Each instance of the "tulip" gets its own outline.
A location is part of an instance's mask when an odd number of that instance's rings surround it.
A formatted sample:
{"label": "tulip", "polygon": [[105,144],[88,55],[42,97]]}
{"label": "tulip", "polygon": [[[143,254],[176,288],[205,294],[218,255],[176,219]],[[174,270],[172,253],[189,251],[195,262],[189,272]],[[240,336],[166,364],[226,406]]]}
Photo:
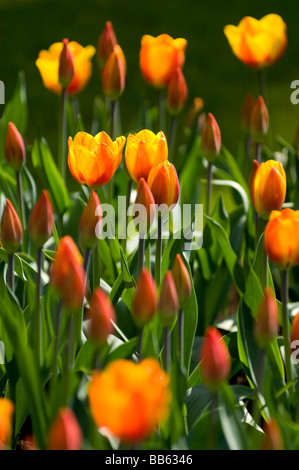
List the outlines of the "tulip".
{"label": "tulip", "polygon": [[157,288],[154,280],[150,272],[147,268],[143,268],[140,273],[138,278],[137,287],[132,303],[132,310],[134,319],[136,323],[139,328],[143,328],[147,322],[151,320],[155,314],[157,306]]}
{"label": "tulip", "polygon": [[53,222],[53,210],[47,190],[43,190],[41,195],[39,199],[33,209],[30,216],[28,224],[28,229],[31,237],[34,243],[38,247],[42,247],[52,234]]}
{"label": "tulip", "polygon": [[188,90],[186,82],[184,76],[180,67],[177,67],[172,76],[168,85],[167,98],[167,106],[171,115],[175,115],[179,113],[183,108],[186,102],[188,94]]}
{"label": "tulip", "polygon": [[50,428],[47,441],[47,450],[80,450],[82,446],[83,438],[82,432],[76,417],[74,413],[71,409],[67,408],[61,408],[58,412],[56,417]]}
{"label": "tulip", "polygon": [[79,231],[80,245],[84,248],[94,248],[98,241],[96,233],[96,226],[99,230],[99,223],[101,225],[102,215],[96,215],[97,208],[101,207],[100,206],[100,201],[96,191],[92,190],[87,204],[82,213],[80,220],[79,227]]}
{"label": "tulip", "polygon": [[[73,95],[77,94],[84,89],[90,79],[92,68],[92,64],[91,60],[96,51],[94,47],[90,45],[84,48],[78,42],[73,41],[68,43],[68,48],[73,58],[74,64],[74,75],[72,81],[67,87],[67,92],[69,95]],[[36,64],[39,70],[45,87],[54,93],[59,94],[61,93],[63,88],[59,80],[59,66],[61,53],[63,49],[63,42],[58,43],[58,42],[51,45],[49,49],[40,51]]]}
{"label": "tulip", "polygon": [[278,313],[277,307],[276,300],[270,288],[266,288],[264,293],[264,297],[262,302],[259,307],[256,319],[255,327],[254,331],[256,340],[258,344],[261,349],[265,349],[270,343],[277,333]]}
{"label": "tulip", "polygon": [[88,317],[90,320],[90,324],[89,331],[90,339],[100,346],[102,346],[106,341],[108,336],[113,332],[114,328],[113,323],[116,323],[116,317],[115,313],[114,308],[109,298],[105,292],[101,288],[97,288],[94,292],[89,302],[89,310]]}
{"label": "tulip", "polygon": [[152,167],[167,160],[168,156],[168,149],[166,137],[162,131],[155,135],[152,131],[145,129],[135,134],[130,134],[127,139],[127,143],[125,153],[126,167],[132,179],[137,182],[142,178],[147,179]]}
{"label": "tulip", "polygon": [[272,210],[280,210],[285,200],[286,192],[286,174],[280,161],[268,160],[267,161],[258,165],[257,161],[254,162],[253,173],[252,171],[250,186],[252,203],[256,212],[264,219],[268,219],[269,216]]}
{"label": "tulip", "polygon": [[179,307],[179,302],[175,283],[171,271],[167,271],[162,284],[157,308],[159,315],[161,321],[164,326],[169,327],[172,323],[178,311]]}
{"label": "tulip", "polygon": [[251,114],[250,121],[250,132],[254,142],[259,143],[263,143],[267,134],[269,125],[269,120],[268,111],[262,96],[259,97],[254,106]]}
{"label": "tulip", "polygon": [[131,444],[138,443],[150,437],[159,423],[163,423],[169,415],[170,396],[169,377],[160,367],[159,363],[154,358],[148,358],[137,364],[128,360],[121,359],[111,362],[104,370],[93,373],[88,389],[88,395],[91,412],[97,426],[108,429],[111,433],[125,443]]}
{"label": "tulip", "polygon": [[209,162],[213,162],[220,152],[221,148],[221,133],[218,125],[213,115],[209,112],[202,134],[201,143],[201,147],[204,155]]}
{"label": "tulip", "polygon": [[264,436],[263,436],[261,449],[264,450],[283,450],[284,448],[283,440],[281,432],[277,422],[273,419],[272,419],[268,422],[265,421],[264,426]]}
{"label": "tulip", "polygon": [[71,51],[68,45],[69,43],[68,39],[65,39],[61,42],[63,42],[63,47],[62,51],[60,55],[59,64],[59,81],[62,87],[65,88],[69,86],[73,79],[74,75],[74,59]]}
{"label": "tulip", "polygon": [[168,85],[172,75],[177,67],[182,67],[185,60],[185,50],[188,42],[182,38],[174,39],[165,33],[155,38],[149,35],[142,36],[139,62],[142,75],[145,80],[150,84],[156,87],[160,88]]}
{"label": "tulip", "polygon": [[149,174],[147,183],[154,197],[155,203],[159,206],[164,204],[169,207],[173,206],[177,203],[179,196],[179,183],[177,173],[174,165],[167,161],[163,161],[165,162],[160,163],[152,168]]}
{"label": "tulip", "polygon": [[5,143],[5,157],[8,164],[16,171],[20,171],[26,160],[26,154],[24,142],[22,136],[13,122],[9,122],[7,132]]}
{"label": "tulip", "polygon": [[114,48],[107,61],[104,68],[102,76],[102,85],[104,94],[112,101],[116,101],[120,96],[123,92],[125,87],[126,63],[125,57],[121,48],[117,43]]}
{"label": "tulip", "polygon": [[262,68],[274,64],[283,54],[287,45],[287,40],[286,25],[280,16],[275,14],[269,14],[258,20],[251,17],[244,17],[237,26],[229,25],[225,26],[224,33],[228,40],[233,52],[242,62],[251,67]]}
{"label": "tulip", "polygon": [[80,309],[83,303],[85,291],[85,273],[82,264],[82,258],[73,240],[70,236],[66,236],[60,240],[60,241],[54,261],[51,269],[50,278],[53,288],[57,291],[61,298],[62,302],[71,312]]}
{"label": "tulip", "polygon": [[70,136],[68,140],[68,165],[71,173],[75,180],[80,184],[92,187],[96,187],[107,184],[111,180],[121,161],[122,157],[122,151],[126,140],[124,136],[119,137],[113,142],[107,134],[102,131],[94,137],[85,132],[78,132],[73,140]]}
{"label": "tulip", "polygon": [[172,269],[172,273],[173,277],[175,283],[179,301],[179,307],[182,309],[185,305],[191,294],[191,285],[190,276],[186,266],[180,254],[177,254],[175,258],[174,264]]}
{"label": "tulip", "polygon": [[6,398],[0,398],[0,450],[2,450],[9,446],[12,434],[12,418],[14,411],[14,405],[12,401]]}
{"label": "tulip", "polygon": [[105,27],[100,36],[98,41],[97,54],[97,59],[99,64],[102,69],[105,65],[108,58],[113,51],[117,43],[116,35],[115,34],[112,23],[110,21],[106,21]]}
{"label": "tulip", "polygon": [[138,209],[138,205],[143,206],[139,209],[144,209],[144,215],[143,212],[139,213],[138,218],[139,230],[141,234],[145,235],[148,231],[148,227],[154,222],[155,214],[156,210],[154,197],[146,182],[144,178],[140,178],[137,189],[137,193],[133,210],[134,214],[139,211]]}
{"label": "tulip", "polygon": [[17,213],[9,199],[6,199],[6,203],[3,214],[1,224],[1,238],[2,244],[6,251],[10,254],[12,254],[16,252],[22,240],[23,232],[21,222]]}
{"label": "tulip", "polygon": [[217,390],[222,383],[228,379],[231,369],[231,362],[229,353],[226,345],[220,333],[215,327],[211,326],[206,332],[200,354],[200,368],[203,382],[213,391]]}

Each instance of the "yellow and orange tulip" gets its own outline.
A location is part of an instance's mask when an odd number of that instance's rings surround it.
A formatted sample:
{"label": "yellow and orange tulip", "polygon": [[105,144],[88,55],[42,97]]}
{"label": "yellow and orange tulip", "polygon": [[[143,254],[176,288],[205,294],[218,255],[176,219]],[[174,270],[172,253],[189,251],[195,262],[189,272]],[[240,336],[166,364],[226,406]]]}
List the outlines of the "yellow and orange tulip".
{"label": "yellow and orange tulip", "polygon": [[0,398],[0,450],[5,449],[10,443],[12,432],[12,418],[14,411],[14,406],[13,402],[8,399],[4,398]]}
{"label": "yellow and orange tulip", "polygon": [[170,207],[176,204],[178,200],[180,188],[179,187],[179,182],[176,170],[173,164],[168,161],[166,161],[154,166],[151,170],[149,174],[147,183],[154,197],[155,203],[159,206],[164,204]]}
{"label": "yellow and orange tulip", "polygon": [[182,67],[185,60],[185,51],[187,44],[186,39],[180,38],[174,39],[170,36],[166,34],[162,34],[157,37],[146,35],[142,36],[140,55],[139,61],[141,72],[145,80],[150,84],[156,87],[162,87],[167,86],[173,74],[177,67]]}
{"label": "yellow and orange tulip", "polygon": [[287,45],[287,28],[285,23],[279,15],[275,14],[269,14],[258,20],[248,16],[243,18],[237,26],[231,25],[225,26],[224,33],[228,40],[233,52],[242,62],[251,67],[262,68],[274,64],[283,54]]}
{"label": "yellow and orange tulip", "polygon": [[86,132],[78,132],[73,140],[70,136],[68,140],[68,164],[71,174],[78,183],[91,187],[98,187],[106,184],[111,180],[121,161],[122,157],[122,151],[126,140],[124,136],[119,137],[113,142],[106,133],[102,131],[94,137]]}
{"label": "yellow and orange tulip", "polygon": [[[68,94],[74,95],[82,91],[87,84],[91,76],[92,68],[92,64],[91,60],[97,50],[91,45],[84,47],[74,41],[68,42],[68,48],[73,57],[74,65],[74,75],[72,80],[67,89]],[[63,42],[58,42],[51,45],[49,49],[40,51],[36,64],[39,70],[45,87],[54,93],[59,94],[62,92],[62,86],[59,80],[59,70],[60,56],[63,49]]]}

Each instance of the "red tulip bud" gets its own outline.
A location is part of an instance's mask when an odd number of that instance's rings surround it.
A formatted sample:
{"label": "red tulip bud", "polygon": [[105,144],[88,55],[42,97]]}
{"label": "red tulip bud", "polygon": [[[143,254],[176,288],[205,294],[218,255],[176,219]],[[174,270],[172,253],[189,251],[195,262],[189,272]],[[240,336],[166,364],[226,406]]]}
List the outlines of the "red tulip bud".
{"label": "red tulip bud", "polygon": [[65,408],[61,408],[58,412],[55,420],[51,426],[49,431],[47,443],[47,450],[80,450],[82,445],[83,438],[81,430],[75,415],[71,409]]}
{"label": "red tulip bud", "polygon": [[278,314],[276,301],[270,288],[265,289],[264,298],[259,308],[256,319],[255,327],[254,331],[256,340],[259,346],[259,347],[263,349],[267,347],[277,333]]}
{"label": "red tulip bud", "polygon": [[167,271],[161,286],[160,296],[157,309],[158,309],[159,316],[163,325],[166,326],[171,326],[172,322],[176,315],[179,307],[179,302],[175,284],[171,271]]}
{"label": "red tulip bud", "polygon": [[91,190],[89,200],[82,213],[79,225],[79,231],[80,243],[83,248],[93,248],[96,244],[98,240],[96,233],[96,227],[99,228],[101,224],[102,215],[96,215],[96,210],[100,205],[100,201],[96,192],[97,191]]}
{"label": "red tulip bud", "polygon": [[8,124],[8,128],[5,143],[5,157],[7,162],[15,171],[19,171],[22,167],[26,160],[26,154],[24,142],[22,137],[20,133],[16,127],[14,123],[10,122]]}
{"label": "red tulip bud", "polygon": [[28,224],[28,229],[31,237],[35,245],[39,247],[42,247],[52,234],[53,222],[53,211],[47,190],[43,190],[42,194],[36,204],[31,213]]}
{"label": "red tulip bud", "polygon": [[191,294],[191,283],[189,274],[188,270],[185,265],[180,254],[177,254],[174,263],[172,270],[173,279],[175,283],[179,301],[180,308],[184,308],[187,301]]}
{"label": "red tulip bud", "polygon": [[211,326],[208,329],[205,335],[200,355],[200,368],[203,382],[213,391],[218,389],[222,382],[224,382],[229,376],[231,368],[231,362],[229,353],[226,345],[220,333],[215,327]]}
{"label": "red tulip bud", "polygon": [[148,269],[144,268],[140,272],[137,285],[137,289],[135,295],[133,299],[132,308],[134,318],[136,323],[139,328],[142,328],[155,314],[157,306],[157,288],[154,280],[151,274]]}
{"label": "red tulip bud", "polygon": [[116,317],[113,305],[104,290],[97,288],[94,292],[89,302],[90,309],[88,315],[90,322],[89,334],[91,339],[98,344],[101,345],[105,343],[109,334],[113,333],[114,327],[112,322],[116,323]]}
{"label": "red tulip bud", "polygon": [[[154,222],[156,210],[155,201],[152,193],[144,178],[140,178],[137,189],[137,194],[133,211],[135,215],[138,211],[138,217],[134,218],[135,223],[139,225],[139,233],[145,235],[152,224]],[[138,209],[138,205],[143,206]]]}
{"label": "red tulip bud", "polygon": [[6,251],[11,254],[16,252],[22,240],[23,232],[21,222],[17,213],[9,199],[6,199],[6,205],[3,214],[1,224],[1,238],[2,244]]}
{"label": "red tulip bud", "polygon": [[183,108],[186,102],[188,95],[188,90],[186,82],[183,74],[181,68],[178,67],[175,71],[171,77],[168,87],[167,96],[167,104],[170,114],[175,115],[179,113]]}
{"label": "red tulip bud", "polygon": [[201,146],[204,155],[209,162],[213,162],[220,152],[221,148],[221,133],[218,125],[213,115],[209,113],[202,133]]}
{"label": "red tulip bud", "polygon": [[250,123],[250,132],[255,143],[263,143],[266,135],[268,131],[269,124],[269,120],[268,111],[263,98],[260,95],[254,106],[251,114]]}
{"label": "red tulip bud", "polygon": [[63,88],[65,88],[72,82],[74,75],[74,60],[73,55],[68,46],[69,41],[67,40],[69,39],[63,39],[63,48],[60,56],[59,65],[59,81]]}
{"label": "red tulip bud", "polygon": [[117,100],[123,92],[125,87],[126,64],[125,57],[122,50],[118,44],[114,48],[107,61],[103,71],[102,80],[102,85],[104,93],[113,101]]}
{"label": "red tulip bud", "polygon": [[105,27],[100,36],[98,42],[97,53],[97,57],[100,67],[104,69],[106,62],[110,55],[113,51],[117,43],[116,35],[115,35],[112,23],[109,21],[107,21]]}

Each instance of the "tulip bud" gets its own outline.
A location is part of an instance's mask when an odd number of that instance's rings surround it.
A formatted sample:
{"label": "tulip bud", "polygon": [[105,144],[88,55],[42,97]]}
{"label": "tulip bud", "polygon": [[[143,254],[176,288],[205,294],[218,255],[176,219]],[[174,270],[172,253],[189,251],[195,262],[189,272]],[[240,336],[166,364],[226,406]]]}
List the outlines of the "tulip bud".
{"label": "tulip bud", "polygon": [[263,98],[260,95],[254,106],[251,114],[250,121],[250,132],[254,142],[259,143],[263,143],[266,135],[268,131],[269,124],[269,120],[268,111]]}
{"label": "tulip bud", "polygon": [[213,162],[219,154],[221,149],[221,134],[220,129],[213,115],[209,113],[204,126],[202,134],[201,143],[201,147],[205,157],[209,162]]}
{"label": "tulip bud", "polygon": [[178,67],[175,71],[171,77],[168,87],[167,96],[167,104],[169,111],[171,115],[175,115],[179,113],[183,108],[187,100],[188,92],[187,85],[184,76],[180,67]]}
{"label": "tulip bud", "polygon": [[132,304],[132,309],[135,322],[138,327],[142,328],[155,314],[157,306],[157,288],[154,280],[150,272],[147,268],[143,268],[139,275],[136,292],[135,293]]}
{"label": "tulip bud", "polygon": [[83,249],[88,248],[93,248],[96,244],[98,240],[96,233],[96,226],[98,231],[101,225],[102,215],[96,215],[96,210],[100,205],[100,201],[96,192],[97,191],[91,190],[89,200],[82,213],[79,225],[79,230],[80,244]]}
{"label": "tulip bud", "polygon": [[73,55],[68,45],[69,42],[68,39],[63,39],[63,47],[62,51],[60,55],[59,64],[59,81],[62,87],[65,88],[69,86],[72,81],[74,76],[74,60]]}
{"label": "tulip bud", "polygon": [[53,423],[50,428],[48,436],[47,445],[47,450],[80,450],[82,445],[83,438],[81,430],[76,417],[74,413],[71,409],[67,408],[61,408],[58,413]]}
{"label": "tulip bud", "polygon": [[167,271],[162,284],[157,308],[162,324],[166,327],[170,327],[177,313],[179,306],[179,302],[175,284],[171,271]]}
{"label": "tulip bud", "polygon": [[174,165],[167,161],[163,162],[154,166],[151,170],[149,174],[147,183],[153,195],[156,204],[159,206],[165,204],[168,208],[176,204],[178,200],[179,196],[179,183],[177,173]]}
{"label": "tulip bud", "polygon": [[272,421],[266,422],[264,424],[264,436],[263,436],[261,449],[264,450],[283,450],[284,446],[283,444],[283,440],[281,432],[277,422],[273,419],[270,420]]}
{"label": "tulip bud", "polygon": [[42,247],[52,234],[53,222],[53,211],[47,190],[43,190],[42,194],[36,204],[31,213],[28,224],[28,229],[31,237],[35,245],[39,247]]}
{"label": "tulip bud", "polygon": [[116,323],[116,317],[113,305],[104,290],[97,288],[94,292],[89,302],[89,310],[88,317],[90,320],[89,334],[91,340],[100,345],[103,345],[106,341],[109,334],[112,334],[114,327],[112,322]]}
{"label": "tulip bud", "polygon": [[117,43],[116,35],[115,35],[112,23],[109,21],[107,21],[105,27],[100,36],[98,41],[97,54],[97,59],[99,64],[102,69],[105,65],[108,58],[113,51]]}
{"label": "tulip bud", "polygon": [[[139,224],[139,231],[140,235],[145,235],[152,224],[154,222],[156,210],[155,201],[153,195],[146,182],[144,178],[140,178],[137,189],[137,194],[133,210],[135,216],[138,211],[138,217],[135,217],[134,220],[135,225]],[[138,205],[142,206],[139,209]]]}
{"label": "tulip bud", "polygon": [[231,362],[229,353],[226,345],[220,333],[215,327],[211,326],[206,332],[200,354],[200,368],[203,382],[213,391],[217,390],[224,381],[228,379],[231,368]]}
{"label": "tulip bud", "polygon": [[265,288],[264,298],[259,308],[256,319],[254,331],[256,341],[258,345],[261,349],[266,349],[267,347],[275,336],[277,332],[278,313],[276,301],[270,288]]}
{"label": "tulip bud", "polygon": [[20,171],[26,160],[26,154],[24,142],[22,137],[20,133],[16,127],[14,123],[10,122],[8,124],[8,128],[5,143],[5,157],[8,164],[16,171]]}
{"label": "tulip bud", "polygon": [[5,249],[8,253],[12,254],[16,252],[22,240],[23,232],[21,222],[17,213],[9,199],[6,199],[6,203],[3,214],[1,224],[1,238],[2,244]]}
{"label": "tulip bud", "polygon": [[0,400],[0,450],[4,450],[10,443],[12,432],[12,419],[14,411],[14,405],[12,401],[6,398],[1,397]]}
{"label": "tulip bud", "polygon": [[255,103],[254,97],[251,93],[247,93],[244,100],[241,112],[241,122],[243,129],[247,132],[251,131],[250,130],[250,122],[251,116]]}
{"label": "tulip bud", "polygon": [[177,254],[174,263],[172,270],[173,279],[175,283],[179,301],[179,308],[183,309],[187,301],[191,294],[191,283],[189,273],[184,263],[180,254]]}
{"label": "tulip bud", "polygon": [[117,100],[123,92],[125,87],[126,63],[125,57],[122,50],[118,44],[114,48],[107,61],[103,71],[102,80],[102,85],[105,96],[106,95],[113,101]]}

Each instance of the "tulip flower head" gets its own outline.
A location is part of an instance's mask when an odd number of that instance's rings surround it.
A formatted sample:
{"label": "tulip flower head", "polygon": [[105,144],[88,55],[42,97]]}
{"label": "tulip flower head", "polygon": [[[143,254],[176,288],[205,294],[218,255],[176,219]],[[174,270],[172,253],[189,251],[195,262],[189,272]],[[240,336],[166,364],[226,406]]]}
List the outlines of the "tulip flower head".
{"label": "tulip flower head", "polygon": [[170,36],[166,34],[162,34],[157,37],[146,35],[142,36],[139,61],[141,72],[145,81],[154,86],[160,88],[168,85],[173,74],[176,69],[183,66],[185,59],[185,50],[188,42],[182,38],[174,39]]}
{"label": "tulip flower head", "polygon": [[102,76],[102,86],[104,94],[112,101],[117,100],[123,92],[125,87],[126,63],[125,57],[121,48],[117,43],[114,48],[107,61],[104,68]]}
{"label": "tulip flower head", "polygon": [[41,248],[50,237],[52,233],[53,223],[53,210],[49,196],[47,191],[43,190],[42,194],[31,212],[28,224],[28,229],[31,237],[35,245]]}
{"label": "tulip flower head", "polygon": [[173,164],[167,161],[165,161],[157,165],[152,168],[149,174],[147,183],[154,197],[155,203],[161,208],[161,212],[163,212],[163,206],[172,209],[177,202],[179,197],[179,190],[180,192],[179,182],[176,170]]}
{"label": "tulip flower head", "polygon": [[9,446],[12,434],[12,419],[14,411],[14,405],[12,401],[6,398],[0,398],[0,450],[4,450],[8,446]]}
{"label": "tulip flower head", "polygon": [[96,231],[99,232],[101,227],[102,214],[100,202],[99,198],[96,191],[92,190],[87,204],[83,211],[80,219],[79,228],[79,234],[80,244],[83,249],[88,248],[93,248],[97,244],[98,240],[96,233]]}
{"label": "tulip flower head", "polygon": [[159,317],[164,327],[170,327],[178,311],[179,307],[179,301],[175,283],[172,275],[171,271],[167,271],[163,280],[160,293],[157,309],[158,311]]}
{"label": "tulip flower head", "polygon": [[189,273],[185,264],[180,254],[177,254],[175,258],[174,264],[172,269],[172,273],[173,277],[175,283],[179,301],[179,307],[183,309],[185,305],[191,294],[191,282]]}
{"label": "tulip flower head", "polygon": [[16,171],[20,171],[26,160],[26,154],[24,142],[22,136],[13,122],[9,122],[7,132],[5,143],[5,157],[8,164]]}
{"label": "tulip flower head", "polygon": [[107,184],[112,178],[120,163],[122,158],[122,151],[126,140],[124,136],[119,137],[113,142],[109,136],[103,130],[94,137],[85,132],[78,132],[73,140],[70,136],[68,140],[68,164],[71,174],[78,183],[92,188]]}
{"label": "tulip flower head", "polygon": [[88,394],[91,412],[97,426],[105,428],[125,443],[137,443],[149,437],[154,431],[158,424],[168,418],[170,398],[169,377],[161,368],[156,359],[148,358],[137,364],[131,361],[121,359],[111,362],[104,370],[93,373],[88,389]]}
{"label": "tulip flower head", "polygon": [[168,85],[167,96],[167,106],[169,111],[171,115],[175,115],[179,113],[183,108],[186,102],[188,95],[188,90],[186,82],[184,76],[180,67],[177,67],[172,76],[170,80]]}
{"label": "tulip flower head", "polygon": [[285,200],[286,192],[286,174],[280,161],[268,160],[260,165],[255,160],[251,177],[251,182],[250,186],[252,202],[256,212],[263,218],[267,220],[272,210],[280,210],[282,207]]}
{"label": "tulip flower head", "polygon": [[237,26],[229,25],[225,26],[224,33],[227,38],[232,50],[236,57],[250,67],[261,68],[271,65],[278,61],[285,51],[287,44],[287,30],[286,25],[282,18],[276,14],[269,14],[258,20],[248,16],[243,18]]}
{"label": "tulip flower head", "polygon": [[[91,45],[84,47],[74,41],[68,42],[68,49],[73,59],[74,67],[74,73],[72,81],[67,87],[67,92],[69,95],[73,95],[77,94],[84,89],[90,79],[92,68],[92,64],[91,60],[97,50]],[[61,53],[64,46],[62,42],[58,42],[51,45],[49,49],[40,51],[36,64],[39,70],[45,87],[54,93],[59,94],[62,92],[62,86],[59,79],[59,68]],[[69,74],[70,68],[68,64],[68,76]]]}
{"label": "tulip flower head", "polygon": [[219,154],[221,149],[221,134],[220,129],[216,120],[213,115],[209,113],[205,124],[203,129],[201,141],[201,147],[204,155],[209,162],[213,162]]}
{"label": "tulip flower head", "polygon": [[264,236],[265,249],[271,261],[283,269],[287,269],[299,264],[299,246],[298,242],[299,238],[299,210],[295,211],[289,208],[285,208],[281,212],[277,211],[272,211],[268,222],[265,229]]}
{"label": "tulip flower head", "polygon": [[63,88],[65,88],[69,86],[73,79],[74,75],[74,60],[73,55],[68,45],[69,43],[68,39],[65,39],[61,42],[63,42],[63,48],[60,55],[59,64],[59,81]]}
{"label": "tulip flower head", "polygon": [[145,129],[135,134],[130,134],[127,139],[127,143],[125,153],[126,167],[132,179],[137,182],[142,178],[147,179],[152,167],[167,160],[168,156],[168,147],[166,138],[162,130],[156,134],[149,130]]}
{"label": "tulip flower head", "polygon": [[137,194],[133,210],[135,216],[138,211],[138,216],[134,218],[134,223],[139,226],[139,235],[145,236],[148,231],[149,227],[153,224],[155,217],[156,210],[155,201],[153,195],[146,182],[144,178],[140,178],[137,189]]}
{"label": "tulip flower head", "polygon": [[265,349],[270,343],[277,333],[278,315],[276,300],[270,288],[266,288],[264,293],[264,297],[258,311],[256,319],[254,332],[256,340],[260,348]]}
{"label": "tulip flower head", "polygon": [[90,319],[89,332],[89,336],[92,341],[101,346],[106,342],[108,336],[113,333],[114,329],[113,323],[116,323],[116,317],[113,305],[104,290],[97,288],[94,292],[89,302],[89,309],[88,318]]}
{"label": "tulip flower head", "polygon": [[117,43],[116,35],[115,34],[112,23],[108,20],[100,36],[98,41],[97,54],[97,58],[100,68],[104,68],[105,65],[108,58],[113,51]]}
{"label": "tulip flower head", "polygon": [[203,382],[213,391],[218,389],[221,384],[228,379],[231,368],[231,362],[229,353],[226,345],[220,333],[215,327],[211,326],[206,332],[200,355],[200,369]]}
{"label": "tulip flower head", "polygon": [[21,243],[23,234],[22,225],[19,217],[15,209],[10,200],[6,199],[6,204],[3,213],[1,223],[1,241],[3,246],[8,253],[12,254],[16,252],[18,248]]}
{"label": "tulip flower head", "polygon": [[267,134],[269,126],[269,118],[268,111],[263,98],[260,95],[258,99],[253,107],[250,119],[250,133],[252,137],[254,142],[259,143],[263,143]]}
{"label": "tulip flower head", "polygon": [[82,446],[83,438],[82,432],[76,417],[74,413],[71,409],[67,408],[61,408],[58,412],[56,417],[53,423],[50,428],[47,441],[47,450],[80,450]]}
{"label": "tulip flower head", "polygon": [[140,273],[138,278],[137,287],[133,300],[132,304],[132,308],[133,316],[137,326],[141,328],[154,316],[157,308],[157,302],[158,298],[157,289],[154,279],[150,272],[147,268],[143,268]]}

